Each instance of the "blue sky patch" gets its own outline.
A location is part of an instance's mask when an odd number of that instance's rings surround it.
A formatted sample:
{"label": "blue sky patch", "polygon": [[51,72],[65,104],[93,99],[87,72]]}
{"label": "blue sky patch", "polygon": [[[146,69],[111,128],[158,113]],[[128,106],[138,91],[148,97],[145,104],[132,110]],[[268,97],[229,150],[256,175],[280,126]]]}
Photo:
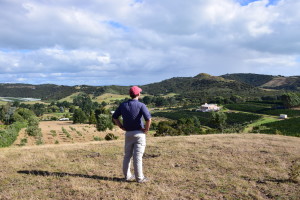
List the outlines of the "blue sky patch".
{"label": "blue sky patch", "polygon": [[123,25],[122,24],[115,21],[106,21],[106,23],[115,28],[124,30],[125,31],[129,31],[129,28]]}
{"label": "blue sky patch", "polygon": [[[242,6],[246,6],[251,3],[257,1],[262,1],[260,0],[237,0]],[[265,6],[275,5],[281,0],[269,0],[269,3]]]}
{"label": "blue sky patch", "polygon": [[0,51],[6,53],[18,52],[21,53],[27,53],[32,51],[34,50],[26,49],[12,49],[4,48],[0,48]]}

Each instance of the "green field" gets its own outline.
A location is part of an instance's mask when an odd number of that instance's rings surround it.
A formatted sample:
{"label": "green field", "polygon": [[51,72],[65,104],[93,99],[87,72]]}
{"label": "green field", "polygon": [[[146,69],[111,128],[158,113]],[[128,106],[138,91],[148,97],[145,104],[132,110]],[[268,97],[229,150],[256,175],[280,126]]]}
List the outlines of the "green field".
{"label": "green field", "polygon": [[110,93],[106,93],[97,97],[96,98],[95,100],[99,103],[103,102],[103,101],[107,103],[112,102],[110,101],[121,100],[127,98],[129,98],[129,95],[122,95]]}
{"label": "green field", "polygon": [[296,117],[298,118],[294,118],[282,120],[264,124],[267,128],[267,129],[261,131],[261,133],[278,134],[300,137],[300,117]]}

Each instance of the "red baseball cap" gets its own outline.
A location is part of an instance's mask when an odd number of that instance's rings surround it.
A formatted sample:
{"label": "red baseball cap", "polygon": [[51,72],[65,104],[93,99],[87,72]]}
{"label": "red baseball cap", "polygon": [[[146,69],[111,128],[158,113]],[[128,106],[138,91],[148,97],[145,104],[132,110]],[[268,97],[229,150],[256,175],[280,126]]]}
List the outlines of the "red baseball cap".
{"label": "red baseball cap", "polygon": [[129,91],[130,94],[137,95],[141,92],[142,92],[142,89],[137,86],[132,86]]}

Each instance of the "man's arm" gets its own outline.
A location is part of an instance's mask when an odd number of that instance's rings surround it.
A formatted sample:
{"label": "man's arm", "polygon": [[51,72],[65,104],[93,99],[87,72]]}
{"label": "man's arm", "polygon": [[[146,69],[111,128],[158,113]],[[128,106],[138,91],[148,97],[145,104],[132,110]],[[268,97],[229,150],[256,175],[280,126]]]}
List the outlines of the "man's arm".
{"label": "man's arm", "polygon": [[117,119],[113,118],[113,120],[117,126],[119,126],[122,130],[126,131],[123,126],[119,119]]}
{"label": "man's arm", "polygon": [[151,117],[150,119],[146,121],[145,128],[141,130],[145,133],[145,134],[149,131],[151,123]]}

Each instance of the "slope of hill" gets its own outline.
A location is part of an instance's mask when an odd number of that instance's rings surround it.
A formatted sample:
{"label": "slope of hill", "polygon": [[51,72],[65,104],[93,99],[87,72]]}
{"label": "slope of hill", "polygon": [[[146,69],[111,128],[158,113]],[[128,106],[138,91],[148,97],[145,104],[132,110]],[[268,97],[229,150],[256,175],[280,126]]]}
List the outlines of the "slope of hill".
{"label": "slope of hill", "polygon": [[257,87],[273,89],[284,90],[300,90],[300,76],[288,76],[290,77],[281,76],[263,75],[259,74],[243,73],[238,73],[236,74],[228,74],[220,76],[226,79],[233,80],[234,80],[248,84]]}
{"label": "slope of hill", "polygon": [[68,86],[49,84],[36,85],[26,84],[0,84],[0,97],[22,97],[39,98],[43,100],[57,100],[65,98],[75,93],[79,92],[83,92],[94,95],[94,96],[98,96],[105,93],[124,94],[128,94],[128,87],[120,86],[89,86],[85,85],[77,86]]}
{"label": "slope of hill", "polygon": [[149,136],[144,159],[144,172],[152,180],[144,184],[138,184],[134,182],[124,182],[121,170],[123,151],[123,140],[108,142],[97,142],[81,144],[57,145],[46,145],[33,147],[11,148],[5,148],[0,150],[0,199],[6,200],[17,199],[157,199],[297,199],[300,195],[299,179],[292,181],[289,178],[290,167],[299,159],[300,149],[300,138],[268,135],[233,134],[229,135],[223,134],[221,135],[209,135],[153,138]]}
{"label": "slope of hill", "polygon": [[261,86],[261,87],[266,88],[282,89],[289,90],[296,90],[300,91],[300,76],[293,76],[289,77],[275,77],[270,81],[262,85]]}
{"label": "slope of hill", "polygon": [[49,84],[38,85],[24,84],[0,84],[0,96],[5,97],[29,97],[33,98],[50,99],[58,99],[70,95],[76,91],[74,87],[64,86]]}
{"label": "slope of hill", "polygon": [[202,73],[194,77],[178,77],[165,80],[161,82],[145,85],[144,85],[142,90],[150,94],[160,94],[175,93],[180,94],[185,97],[194,98],[206,97],[219,96],[223,96],[227,97],[233,94],[245,96],[256,94],[259,96],[263,93],[260,89],[255,87],[238,81],[225,79],[221,77],[212,76],[207,74]]}
{"label": "slope of hill", "polygon": [[251,74],[253,73],[238,73],[234,74],[227,74],[220,76],[226,79],[233,80],[234,80],[251,85],[257,87],[262,85],[270,81],[275,77],[271,75]]}

